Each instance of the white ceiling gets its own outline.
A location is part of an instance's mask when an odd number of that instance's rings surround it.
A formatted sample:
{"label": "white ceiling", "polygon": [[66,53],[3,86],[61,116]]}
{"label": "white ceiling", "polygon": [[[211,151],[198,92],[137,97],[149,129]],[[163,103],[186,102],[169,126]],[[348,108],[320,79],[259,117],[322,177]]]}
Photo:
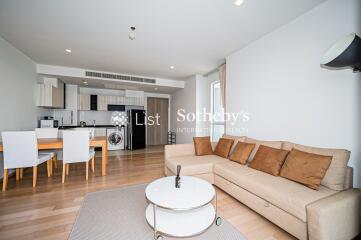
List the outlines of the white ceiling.
{"label": "white ceiling", "polygon": [[[30,0],[0,0],[0,35],[38,63],[75,67],[129,74],[135,74],[148,76],[181,79],[193,74],[203,74],[215,68],[224,61],[226,56],[254,40],[286,23],[324,1],[321,0],[244,0],[244,4],[239,7],[233,6],[233,0],[93,0],[64,0],[58,1]],[[136,40],[130,42],[128,35],[130,26],[136,26]],[[66,48],[73,49],[71,54],[64,53]],[[176,69],[170,70],[169,65],[174,65]]]}

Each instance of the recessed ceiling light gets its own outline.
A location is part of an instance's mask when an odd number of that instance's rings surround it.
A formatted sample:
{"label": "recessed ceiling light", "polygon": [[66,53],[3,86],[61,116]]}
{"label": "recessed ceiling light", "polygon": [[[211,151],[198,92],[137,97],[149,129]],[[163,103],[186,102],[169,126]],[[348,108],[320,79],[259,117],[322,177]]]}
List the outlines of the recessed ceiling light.
{"label": "recessed ceiling light", "polygon": [[68,53],[71,53],[73,51],[70,49],[66,49],[64,50]]}
{"label": "recessed ceiling light", "polygon": [[88,85],[87,81],[83,81],[83,84]]}
{"label": "recessed ceiling light", "polygon": [[175,69],[175,67],[173,66],[168,67],[171,69]]}
{"label": "recessed ceiling light", "polygon": [[239,6],[241,6],[243,4],[244,0],[234,0],[234,5]]}

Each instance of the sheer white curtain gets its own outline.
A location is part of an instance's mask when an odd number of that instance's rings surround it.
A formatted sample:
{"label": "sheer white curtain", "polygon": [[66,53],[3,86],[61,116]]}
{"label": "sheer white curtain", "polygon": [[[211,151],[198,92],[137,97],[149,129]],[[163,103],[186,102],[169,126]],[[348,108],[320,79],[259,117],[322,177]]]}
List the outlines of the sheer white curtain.
{"label": "sheer white curtain", "polygon": [[221,104],[224,110],[225,108],[225,95],[226,79],[226,64],[224,64],[219,67],[219,72],[220,88],[221,100]]}

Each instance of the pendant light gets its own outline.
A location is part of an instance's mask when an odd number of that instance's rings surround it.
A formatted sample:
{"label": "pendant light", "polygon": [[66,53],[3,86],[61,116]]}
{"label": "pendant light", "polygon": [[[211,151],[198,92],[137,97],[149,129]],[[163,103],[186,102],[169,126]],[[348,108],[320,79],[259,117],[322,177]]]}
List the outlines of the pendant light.
{"label": "pendant light", "polygon": [[136,28],[133,26],[129,28],[132,30],[129,32],[128,37],[130,40],[134,40],[136,37],[135,32]]}

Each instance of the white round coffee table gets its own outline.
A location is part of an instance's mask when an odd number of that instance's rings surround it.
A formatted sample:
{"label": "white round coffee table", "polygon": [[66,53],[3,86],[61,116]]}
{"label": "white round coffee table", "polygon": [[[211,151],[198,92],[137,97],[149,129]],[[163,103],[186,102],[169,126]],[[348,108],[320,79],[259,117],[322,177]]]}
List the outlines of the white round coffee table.
{"label": "white round coffee table", "polygon": [[199,178],[188,176],[181,176],[181,188],[175,188],[175,176],[171,176],[156,180],[148,185],[145,191],[146,198],[150,203],[146,210],[146,219],[148,223],[154,230],[154,238],[159,239],[162,235],[174,237],[191,237],[202,233],[208,229],[214,222],[217,218],[216,224],[220,224],[220,220],[217,216],[217,200],[216,203],[216,210],[211,203],[216,197],[216,193],[214,187],[206,181]]}

